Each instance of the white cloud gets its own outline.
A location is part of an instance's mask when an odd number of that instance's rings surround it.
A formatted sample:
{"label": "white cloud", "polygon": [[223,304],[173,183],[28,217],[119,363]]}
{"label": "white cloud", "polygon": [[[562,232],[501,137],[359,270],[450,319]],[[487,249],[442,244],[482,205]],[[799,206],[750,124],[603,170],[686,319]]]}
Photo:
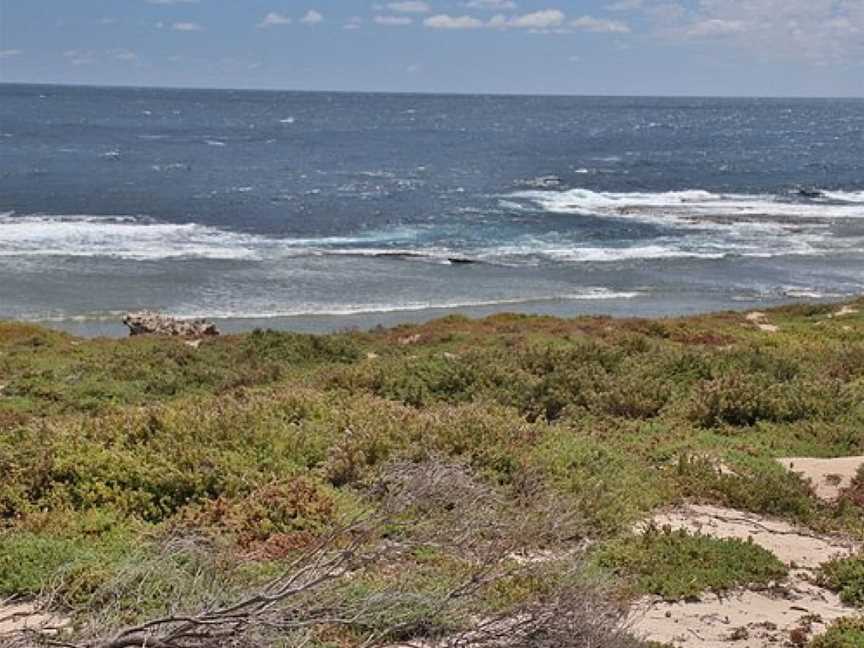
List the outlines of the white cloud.
{"label": "white cloud", "polygon": [[705,37],[717,37],[743,33],[748,29],[746,24],[742,21],[736,20],[708,19],[688,25],[685,31],[686,35],[694,38]]}
{"label": "white cloud", "polygon": [[134,51],[127,49],[117,49],[113,50],[109,50],[107,54],[116,60],[126,62],[133,62],[138,60],[138,55]]}
{"label": "white cloud", "polygon": [[644,11],[657,25],[666,28],[676,24],[688,14],[687,9],[682,5],[676,2],[666,2],[661,4],[645,6]]}
{"label": "white cloud", "polygon": [[73,65],[78,66],[89,65],[96,62],[96,53],[91,50],[86,50],[74,49],[65,51],[62,55]]}
{"label": "white cloud", "polygon": [[467,7],[471,9],[507,10],[513,10],[517,8],[517,4],[512,0],[469,0],[466,4]]}
{"label": "white cloud", "polygon": [[518,28],[541,30],[559,27],[565,22],[566,18],[565,14],[559,10],[553,9],[548,9],[527,14],[507,17],[503,15],[496,15],[487,23],[490,27],[499,29]]}
{"label": "white cloud", "polygon": [[21,55],[23,52],[18,49],[5,49],[0,51],[0,59],[10,58]]}
{"label": "white cloud", "polygon": [[197,32],[205,30],[199,23],[193,22],[176,22],[172,24],[171,28],[173,31],[186,32]]}
{"label": "white cloud", "polygon": [[269,12],[256,27],[261,28],[267,28],[275,26],[288,25],[292,23],[292,19],[289,17],[277,12]]}
{"label": "white cloud", "polygon": [[309,11],[301,18],[301,22],[308,25],[313,25],[318,24],[324,21],[324,16],[320,13],[314,9]]}
{"label": "white cloud", "polygon": [[358,16],[354,16],[349,18],[347,22],[343,25],[343,29],[348,30],[356,30],[361,28],[363,21],[363,19]]}
{"label": "white cloud", "polygon": [[372,19],[376,24],[384,26],[407,26],[413,24],[413,19],[407,16],[393,16],[384,15],[380,16],[376,16]]}
{"label": "white cloud", "polygon": [[485,26],[484,22],[474,17],[468,16],[451,16],[447,14],[440,14],[424,19],[424,25],[430,28],[437,29],[463,30],[470,29],[478,29]]}
{"label": "white cloud", "polygon": [[390,10],[399,13],[428,13],[432,10],[427,2],[420,0],[402,0],[404,1],[390,2],[387,6]]}
{"label": "white cloud", "polygon": [[643,8],[643,0],[617,0],[617,1],[607,6],[606,9],[610,11],[634,11]]}
{"label": "white cloud", "polygon": [[666,37],[693,40],[704,39],[726,40],[735,50],[746,49],[760,53],[765,58],[804,61],[819,65],[857,62],[864,58],[864,3],[860,0],[749,0],[745,2],[731,2],[727,0],[700,0],[696,9],[690,12],[680,11],[671,20],[657,21],[658,32]]}
{"label": "white cloud", "polygon": [[623,22],[611,20],[595,18],[590,16],[583,16],[574,20],[569,23],[570,27],[579,30],[602,33],[629,33],[631,30],[629,26]]}

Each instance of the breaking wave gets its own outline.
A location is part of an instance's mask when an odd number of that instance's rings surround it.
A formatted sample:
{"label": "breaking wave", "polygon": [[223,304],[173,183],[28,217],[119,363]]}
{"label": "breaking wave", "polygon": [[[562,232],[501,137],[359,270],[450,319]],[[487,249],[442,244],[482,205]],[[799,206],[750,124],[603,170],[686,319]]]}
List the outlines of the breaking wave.
{"label": "breaking wave", "polygon": [[[104,257],[134,260],[152,260],[186,258],[226,260],[259,260],[276,256],[364,253],[374,255],[376,250],[327,249],[336,246],[366,245],[384,242],[392,243],[415,238],[415,233],[407,228],[395,228],[386,232],[371,232],[364,235],[308,238],[276,238],[230,231],[193,223],[184,224],[162,223],[146,217],[70,215],[37,215],[19,216],[9,212],[0,214],[0,257]],[[392,253],[391,249],[381,248],[380,253]]]}
{"label": "breaking wave", "polygon": [[719,226],[729,228],[750,224],[793,225],[803,220],[864,218],[864,209],[858,203],[864,203],[864,192],[820,192],[821,196],[831,199],[831,202],[807,200],[782,199],[773,195],[719,194],[701,190],[649,193],[609,193],[595,192],[585,189],[573,189],[566,191],[525,191],[512,194],[509,198],[518,198],[530,201],[550,212],[580,214],[604,217],[639,220],[647,222],[702,227]]}
{"label": "breaking wave", "polygon": [[661,225],[661,229],[641,236],[611,239],[585,237],[583,229],[563,227],[561,231],[543,231],[545,220],[535,220],[531,227],[536,233],[500,230],[491,219],[478,226],[466,218],[459,228],[397,225],[353,235],[308,237],[282,237],[238,232],[195,223],[165,223],[144,216],[26,215],[0,212],[0,257],[102,257],[135,260],[151,260],[191,258],[248,261],[269,261],[292,257],[317,256],[387,258],[446,264],[474,262],[509,266],[536,265],[546,262],[568,264],[687,259],[720,259],[737,256],[763,258],[790,255],[824,255],[861,248],[862,237],[836,236],[834,225],[864,218],[864,192],[820,192],[818,197],[722,194],[699,190],[652,193],[601,193],[583,189],[521,191],[500,198],[500,214],[515,214],[530,221],[532,213],[546,213]]}

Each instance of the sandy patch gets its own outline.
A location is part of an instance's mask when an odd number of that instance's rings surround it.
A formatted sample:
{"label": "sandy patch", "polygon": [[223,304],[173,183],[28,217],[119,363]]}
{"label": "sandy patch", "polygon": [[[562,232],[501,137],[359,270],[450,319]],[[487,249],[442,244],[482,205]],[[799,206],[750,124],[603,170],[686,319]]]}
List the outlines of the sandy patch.
{"label": "sandy patch", "polygon": [[768,322],[766,313],[755,311],[748,313],[745,317],[746,320],[754,325],[758,329],[762,331],[774,333],[780,331],[779,327]]}
{"label": "sandy patch", "polygon": [[823,536],[787,523],[747,512],[706,505],[691,505],[660,512],[650,521],[654,524],[722,538],[749,539],[771,552],[793,569],[789,578],[773,588],[753,591],[741,588],[722,595],[706,594],[697,602],[667,602],[654,597],[644,597],[632,609],[629,620],[633,633],[643,638],[680,646],[707,648],[735,647],[760,648],[770,645],[788,645],[793,633],[809,637],[822,632],[833,620],[856,613],[855,609],[844,606],[837,595],[812,583],[813,571],[821,564],[833,558],[850,555],[858,549],[854,544],[832,536]]}
{"label": "sandy patch", "polygon": [[738,648],[762,648],[769,645],[786,646],[792,632],[805,627],[807,636],[823,633],[832,621],[855,612],[844,606],[836,595],[813,585],[798,577],[793,577],[784,587],[771,591],[759,592],[736,590],[721,597],[713,594],[703,596],[702,601],[691,603],[668,603],[663,601],[643,599],[631,611],[629,622],[633,633],[647,639],[685,647],[716,648],[734,646]]}
{"label": "sandy patch", "polygon": [[856,549],[853,543],[828,536],[821,536],[779,520],[774,520],[751,513],[707,505],[691,505],[658,513],[652,520],[657,527],[669,526],[674,529],[684,529],[692,533],[697,532],[719,538],[751,539],[755,543],[773,553],[786,564],[797,568],[814,569],[821,564],[839,556],[851,555]]}
{"label": "sandy patch", "polygon": [[49,632],[65,625],[66,621],[57,617],[40,612],[38,607],[32,603],[19,603],[21,604],[0,605],[0,639],[25,630]]}
{"label": "sandy patch", "polygon": [[820,498],[827,501],[834,501],[838,499],[842,491],[850,486],[858,471],[864,464],[864,455],[855,457],[844,457],[832,459],[806,458],[782,458],[778,460],[783,466],[809,480],[816,495]]}
{"label": "sandy patch", "polygon": [[859,309],[846,305],[831,315],[834,317],[843,317],[860,313]]}

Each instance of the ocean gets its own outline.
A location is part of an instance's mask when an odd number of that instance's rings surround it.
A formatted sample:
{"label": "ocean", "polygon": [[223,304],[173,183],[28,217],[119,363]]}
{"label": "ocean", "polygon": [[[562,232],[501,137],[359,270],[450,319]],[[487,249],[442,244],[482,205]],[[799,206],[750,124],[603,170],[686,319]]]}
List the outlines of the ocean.
{"label": "ocean", "polygon": [[127,310],[156,309],[180,316],[213,318],[227,331],[263,327],[321,331],[421,320],[454,312],[477,315],[508,311],[556,314],[666,315],[845,298],[864,291],[864,100],[481,96],[276,92],[28,86],[0,84],[0,318],[30,320],[89,334],[123,334],[119,319]]}

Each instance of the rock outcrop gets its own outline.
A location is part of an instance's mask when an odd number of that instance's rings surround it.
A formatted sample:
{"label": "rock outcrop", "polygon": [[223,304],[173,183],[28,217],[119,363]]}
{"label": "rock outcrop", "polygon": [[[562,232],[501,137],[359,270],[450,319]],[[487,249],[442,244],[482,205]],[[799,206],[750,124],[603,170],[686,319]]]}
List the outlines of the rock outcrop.
{"label": "rock outcrop", "polygon": [[201,319],[195,320],[183,320],[173,317],[149,311],[142,311],[128,314],[123,318],[123,322],[130,330],[130,335],[134,336],[143,335],[154,335],[193,338],[199,338],[220,335],[214,324]]}

